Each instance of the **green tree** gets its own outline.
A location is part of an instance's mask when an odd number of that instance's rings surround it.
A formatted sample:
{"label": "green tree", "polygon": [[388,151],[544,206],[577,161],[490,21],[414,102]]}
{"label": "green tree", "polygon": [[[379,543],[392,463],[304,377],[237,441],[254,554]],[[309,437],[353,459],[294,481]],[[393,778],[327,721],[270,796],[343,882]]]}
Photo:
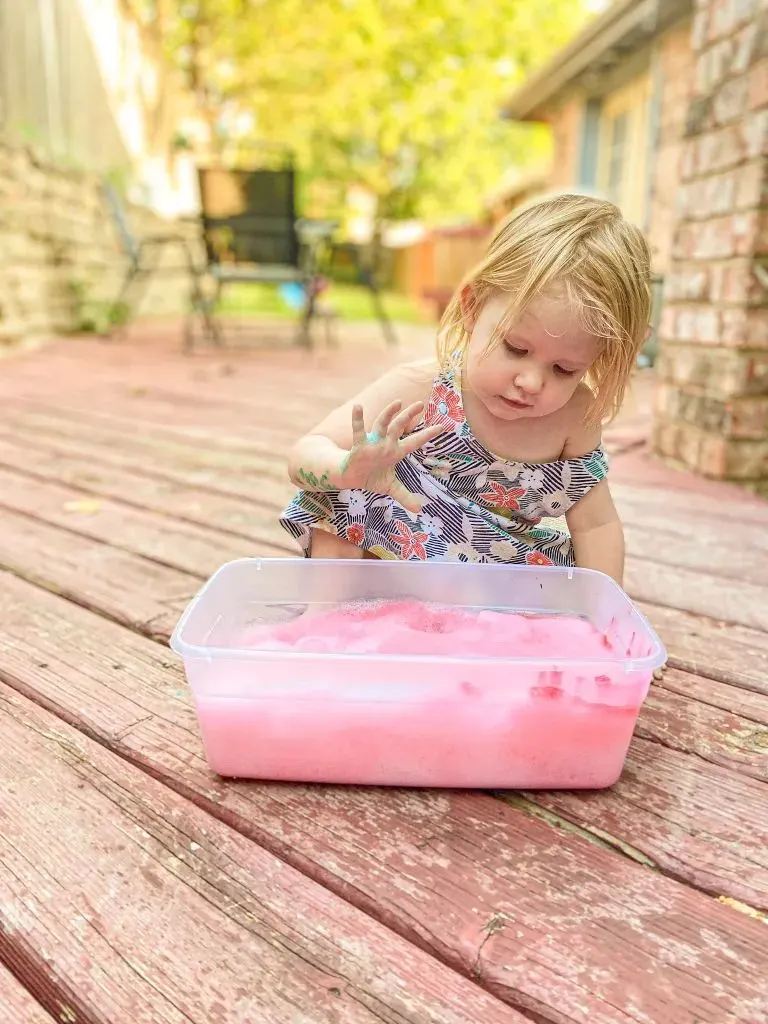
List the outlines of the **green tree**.
{"label": "green tree", "polygon": [[221,124],[222,112],[248,112],[254,127],[247,141],[285,145],[295,153],[300,166],[312,176],[344,184],[361,183],[376,195],[382,219],[417,216],[432,220],[476,212],[486,194],[510,165],[527,165],[543,157],[547,144],[544,132],[505,123],[499,117],[500,100],[576,32],[587,16],[588,0],[501,0],[474,4],[463,0],[133,0],[143,4],[144,19],[161,35],[168,54],[183,68],[212,129]]}

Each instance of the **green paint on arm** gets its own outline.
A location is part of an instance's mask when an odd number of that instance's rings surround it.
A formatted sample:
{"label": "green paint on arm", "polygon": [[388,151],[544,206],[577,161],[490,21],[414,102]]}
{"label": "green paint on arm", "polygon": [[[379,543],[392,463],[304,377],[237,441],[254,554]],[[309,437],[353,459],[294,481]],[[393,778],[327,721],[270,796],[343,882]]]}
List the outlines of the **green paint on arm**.
{"label": "green paint on arm", "polygon": [[324,472],[319,478],[314,472],[299,468],[297,472],[298,477],[305,489],[313,491],[332,491],[338,489],[330,482],[328,471]]}

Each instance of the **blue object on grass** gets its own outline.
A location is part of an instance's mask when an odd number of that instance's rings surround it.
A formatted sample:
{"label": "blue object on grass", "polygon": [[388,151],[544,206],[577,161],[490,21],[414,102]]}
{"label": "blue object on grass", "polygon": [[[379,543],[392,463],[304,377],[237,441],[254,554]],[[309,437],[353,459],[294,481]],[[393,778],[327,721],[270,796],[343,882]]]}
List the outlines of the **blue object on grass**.
{"label": "blue object on grass", "polygon": [[299,282],[288,282],[281,285],[279,292],[282,299],[290,308],[297,311],[304,308],[305,302],[305,289]]}

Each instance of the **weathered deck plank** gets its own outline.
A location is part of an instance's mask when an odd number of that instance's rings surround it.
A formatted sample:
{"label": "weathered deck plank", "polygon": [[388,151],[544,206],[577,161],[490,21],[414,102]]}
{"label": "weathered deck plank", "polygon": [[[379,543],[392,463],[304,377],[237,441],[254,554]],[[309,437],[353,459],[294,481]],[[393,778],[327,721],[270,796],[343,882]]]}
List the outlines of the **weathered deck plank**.
{"label": "weathered deck plank", "polygon": [[165,515],[143,510],[106,498],[90,496],[70,487],[34,479],[23,474],[7,470],[0,466],[0,506],[74,533],[135,553],[168,566],[206,578],[214,573],[224,562],[249,556],[255,552],[265,556],[284,557],[291,553],[285,533],[275,522],[275,534],[282,547],[270,542],[263,530],[255,542],[221,531],[178,521]]}
{"label": "weathered deck plank", "polygon": [[[637,735],[670,748],[695,755],[703,760],[764,781],[768,780],[768,702],[762,697],[746,692],[740,697],[737,688],[681,673],[671,668],[661,685],[653,687],[644,705],[638,722]],[[732,699],[728,699],[728,690],[734,691]]]}
{"label": "weathered deck plank", "polygon": [[[739,1016],[730,982],[716,974],[736,955],[736,936],[763,943],[764,927],[608,848],[608,840],[561,830],[531,815],[531,806],[509,808],[488,796],[223,783],[207,771],[181,671],[160,646],[8,576],[0,578],[0,610],[10,641],[2,661],[2,675],[14,686],[284,858],[464,972],[476,971],[494,993],[549,1020],[602,1022],[660,1020],[668,1022],[721,1021],[703,1008],[711,986],[721,993],[717,1012]],[[768,843],[760,822],[768,824],[768,787],[641,741],[630,762],[630,789],[636,798],[648,776],[653,802],[643,811],[642,796],[628,805],[651,825],[646,843],[659,836],[678,875],[691,875],[715,893],[739,864],[738,898],[768,891]],[[679,780],[698,794],[684,805],[690,831],[660,816],[660,786],[671,792]],[[721,815],[711,846],[699,835]],[[683,984],[690,1006],[677,1005],[677,986]],[[699,947],[704,932],[712,938],[709,954]],[[739,948],[739,961],[752,963],[754,954]],[[656,956],[668,966],[662,972],[651,970]],[[699,972],[696,983],[686,972],[694,961]],[[662,764],[671,758],[675,770],[664,776]],[[747,987],[738,999],[753,999]]]}
{"label": "weathered deck plank", "polygon": [[[627,589],[638,600],[677,608],[701,615],[706,615],[749,627],[768,631],[768,585],[759,582],[768,578],[768,556],[761,558],[756,550],[742,565],[726,545],[712,551],[710,562],[719,575],[713,575],[702,556],[698,538],[692,533],[686,543],[672,536],[667,539],[667,554],[674,552],[676,563],[656,560],[660,540],[664,535],[663,519],[648,524],[644,531],[628,530]],[[248,457],[243,454],[233,455],[234,465],[228,465],[226,452],[198,451],[194,446],[155,446],[151,440],[135,440],[120,446],[117,437],[81,439],[71,442],[52,435],[41,445],[50,458],[53,451],[93,461],[96,476],[100,465],[112,466],[133,476],[140,470],[143,475],[153,476],[167,484],[204,490],[215,496],[257,502],[262,510],[257,543],[266,545],[263,554],[286,545],[286,539],[276,522],[277,511],[292,491],[288,482],[280,479],[281,467],[279,457],[272,460],[273,476],[269,479],[259,475],[256,465],[247,471]],[[22,434],[33,448],[40,443],[40,434],[35,431],[30,439]],[[185,457],[178,462],[173,454],[181,447]],[[125,455],[131,444],[139,447],[139,452]],[[752,564],[746,572],[746,561]]]}
{"label": "weathered deck plank", "polygon": [[768,633],[739,626],[714,618],[697,616],[680,610],[639,602],[641,609],[652,622],[663,638],[670,655],[670,662],[682,670],[762,694],[768,694]]}
{"label": "weathered deck plank", "polygon": [[121,549],[44,523],[36,519],[0,508],[0,566],[53,592],[149,635],[169,636],[182,610],[200,587],[200,579]]}
{"label": "weathered deck plank", "polygon": [[222,783],[207,771],[182,673],[166,649],[137,633],[165,640],[187,601],[216,564],[238,554],[277,554],[291,550],[274,517],[291,490],[284,476],[283,455],[293,436],[403,354],[343,351],[307,361],[297,352],[209,355],[182,360],[175,345],[153,339],[124,346],[75,341],[9,364],[0,390],[0,564],[24,579],[0,576],[1,678],[136,766],[144,788],[147,772],[199,805],[214,828],[232,826],[389,927],[538,1019],[559,1024],[768,1022],[768,999],[755,980],[766,975],[765,925],[710,899],[719,895],[768,909],[767,723],[768,663],[768,503],[651,463],[636,444],[643,432],[645,398],[606,434],[614,458],[614,491],[628,531],[628,588],[663,635],[674,666],[647,699],[622,781],[610,792],[509,795],[506,802],[479,795],[408,793]]}
{"label": "weathered deck plank", "polygon": [[[50,449],[36,448],[31,459],[29,446],[0,437],[0,467],[33,475],[33,479],[75,488],[87,496],[118,500],[131,507],[142,508],[174,519],[231,533],[256,543],[259,553],[266,553],[262,546],[274,541],[275,522],[272,510],[277,505],[267,504],[268,511],[252,500],[212,493],[208,490],[148,475],[137,468],[125,469],[80,455],[72,455],[62,448]],[[290,538],[280,529],[283,545],[290,545]],[[270,522],[269,539],[265,535],[264,522]],[[289,490],[286,483],[280,493]]]}
{"label": "weathered deck plank", "polygon": [[[0,770],[3,816],[0,905],[6,944],[13,946],[16,971],[33,994],[55,988],[76,1019],[95,1024],[294,1024],[298,1021],[321,1024],[473,1024],[480,1020],[501,1024],[524,1024],[524,1018],[470,981],[451,971],[209,815],[0,683],[0,726],[5,754]],[[738,943],[749,958],[751,938],[746,932]]]}
{"label": "weathered deck plank", "polygon": [[59,1003],[57,1007],[57,1018],[51,1017],[1,962],[2,956],[7,953],[5,938],[0,927],[0,1006],[3,1010],[4,1018],[10,1024],[53,1024],[56,1018],[58,1022],[71,1020],[66,1004]]}

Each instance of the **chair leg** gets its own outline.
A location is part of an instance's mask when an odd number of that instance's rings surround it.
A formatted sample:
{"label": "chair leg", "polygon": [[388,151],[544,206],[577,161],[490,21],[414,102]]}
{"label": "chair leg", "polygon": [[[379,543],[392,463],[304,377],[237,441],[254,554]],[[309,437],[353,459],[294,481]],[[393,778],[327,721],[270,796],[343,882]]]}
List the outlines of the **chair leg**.
{"label": "chair leg", "polygon": [[118,322],[118,312],[125,306],[131,309],[128,299],[136,281],[143,273],[138,261],[134,259],[130,263],[123,278],[119,292],[110,304],[109,311],[109,323],[107,329],[107,337],[114,337],[124,332],[124,324],[121,329],[116,326]]}
{"label": "chair leg", "polygon": [[373,273],[369,272],[366,276],[366,284],[370,293],[374,312],[382,328],[386,344],[393,347],[398,344],[397,336],[387,315],[382,302],[380,293]]}
{"label": "chair leg", "polygon": [[[120,294],[112,307],[112,316],[116,317],[118,308],[127,303],[128,294],[133,291],[133,301],[129,308],[129,314],[126,318],[126,323],[138,307],[145,292],[149,277],[157,270],[157,249],[153,246],[146,246],[143,242],[138,249],[137,255],[124,281]],[[145,264],[144,259],[145,248],[152,254]]]}
{"label": "chair leg", "polygon": [[316,299],[313,279],[304,282],[305,294],[305,303],[304,307],[295,338],[295,345],[309,349],[312,349],[311,330],[311,323],[315,313],[315,307]]}
{"label": "chair leg", "polygon": [[223,283],[221,279],[217,279],[215,293],[213,299],[207,301],[204,305],[203,315],[205,323],[206,337],[209,342],[218,348],[224,348],[224,343],[223,334],[220,321],[216,314],[216,310],[220,304],[223,291]]}

